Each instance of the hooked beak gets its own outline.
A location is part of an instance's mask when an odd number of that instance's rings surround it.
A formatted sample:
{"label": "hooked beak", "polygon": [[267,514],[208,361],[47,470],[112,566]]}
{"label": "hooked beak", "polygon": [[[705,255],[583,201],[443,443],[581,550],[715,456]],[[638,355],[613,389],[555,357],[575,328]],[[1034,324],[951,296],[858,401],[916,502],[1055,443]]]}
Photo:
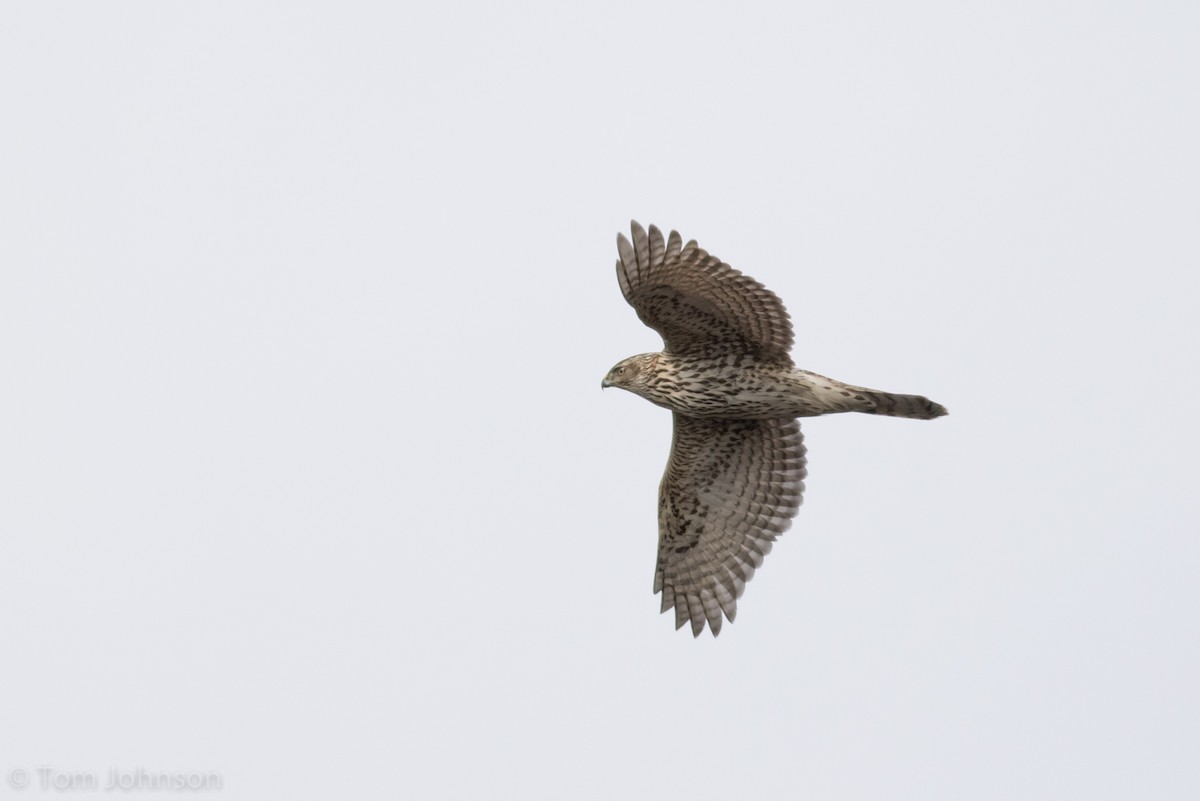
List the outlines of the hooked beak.
{"label": "hooked beak", "polygon": [[607,377],[602,380],[601,388],[603,389],[607,388],[612,385],[608,378]]}

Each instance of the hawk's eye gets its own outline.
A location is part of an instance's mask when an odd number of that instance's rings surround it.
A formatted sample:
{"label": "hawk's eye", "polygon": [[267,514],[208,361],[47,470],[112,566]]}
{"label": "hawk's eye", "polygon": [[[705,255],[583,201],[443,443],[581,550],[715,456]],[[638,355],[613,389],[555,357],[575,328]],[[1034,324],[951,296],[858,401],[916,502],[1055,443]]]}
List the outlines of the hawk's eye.
{"label": "hawk's eye", "polygon": [[621,366],[623,367],[618,367],[617,372],[619,374],[623,374],[625,371],[625,367]]}

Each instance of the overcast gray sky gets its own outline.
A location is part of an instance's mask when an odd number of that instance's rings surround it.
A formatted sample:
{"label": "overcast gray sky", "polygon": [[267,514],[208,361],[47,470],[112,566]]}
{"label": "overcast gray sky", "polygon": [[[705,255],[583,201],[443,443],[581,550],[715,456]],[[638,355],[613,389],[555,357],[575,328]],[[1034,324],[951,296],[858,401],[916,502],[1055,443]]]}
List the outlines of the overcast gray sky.
{"label": "overcast gray sky", "polygon": [[[9,3],[0,30],[0,797],[49,798],[57,772],[95,776],[102,793],[110,769],[216,772],[220,798],[1193,799],[1200,796],[1200,521],[1196,492],[1200,178],[1200,18],[1195,2],[1087,3],[470,4]],[[658,482],[670,442],[669,413],[598,383],[613,362],[660,346],[622,299],[613,272],[616,233],[635,219],[679,232],[775,289],[792,311],[798,365],[858,384],[931,396],[952,411],[934,423],[845,415],[804,422],[811,460],[806,502],[718,640],[675,631],[652,594]]]}

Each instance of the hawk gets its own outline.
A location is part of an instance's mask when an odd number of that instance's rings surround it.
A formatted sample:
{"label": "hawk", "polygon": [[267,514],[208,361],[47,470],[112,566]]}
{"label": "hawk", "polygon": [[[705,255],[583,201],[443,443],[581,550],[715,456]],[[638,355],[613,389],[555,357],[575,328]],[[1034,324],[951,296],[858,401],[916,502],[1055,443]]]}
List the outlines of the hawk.
{"label": "hawk", "polygon": [[659,493],[659,545],[653,592],[662,594],[661,612],[674,608],[676,629],[689,622],[697,638],[707,625],[716,637],[724,619],[735,620],[737,600],[779,535],[789,528],[801,502],[806,474],[806,451],[797,418],[850,411],[927,420],[947,414],[946,408],[921,396],[895,394],[854,386],[795,367],[788,353],[793,345],[793,330],[783,302],[767,288],[672,231],[666,239],[653,224],[647,233],[636,221],[631,224],[632,242],[618,233],[617,275],[621,290],[642,321],[663,337],[663,351],[633,356],[614,365],[601,386],[623,388],[673,412],[673,443]]}

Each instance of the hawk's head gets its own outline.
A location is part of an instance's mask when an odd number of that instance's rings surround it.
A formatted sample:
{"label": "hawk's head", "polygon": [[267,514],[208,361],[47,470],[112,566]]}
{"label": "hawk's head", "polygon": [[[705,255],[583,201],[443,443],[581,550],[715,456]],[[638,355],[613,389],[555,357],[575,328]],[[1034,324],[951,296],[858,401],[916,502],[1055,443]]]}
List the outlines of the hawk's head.
{"label": "hawk's head", "polygon": [[660,354],[643,354],[627,358],[616,364],[608,373],[602,382],[602,388],[613,387],[618,387],[640,394],[639,389],[646,386],[652,375],[654,366]]}

